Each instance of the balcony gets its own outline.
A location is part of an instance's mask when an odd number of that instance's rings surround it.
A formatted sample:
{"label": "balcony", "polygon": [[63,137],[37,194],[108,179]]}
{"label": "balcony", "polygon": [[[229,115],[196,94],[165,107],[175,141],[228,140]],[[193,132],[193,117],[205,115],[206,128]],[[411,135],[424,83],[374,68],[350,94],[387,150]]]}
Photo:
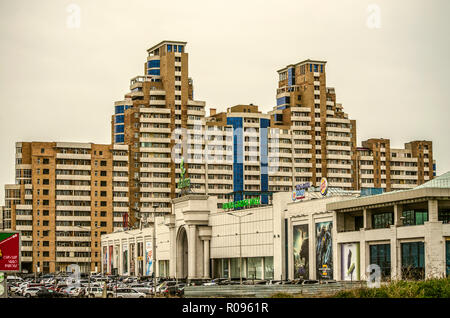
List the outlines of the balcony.
{"label": "balcony", "polygon": [[59,262],[77,263],[89,263],[91,262],[91,258],[89,257],[56,257],[56,261]]}
{"label": "balcony", "polygon": [[57,243],[58,241],[61,242],[91,242],[91,236],[57,236],[56,239]]}
{"label": "balcony", "polygon": [[92,178],[91,177],[90,175],[71,175],[61,174],[57,174],[56,177],[57,180],[83,180],[88,181]]}
{"label": "balcony", "polygon": [[91,155],[89,154],[83,154],[65,153],[57,153],[56,156],[57,159],[74,159],[85,160],[89,160],[91,159]]}
{"label": "balcony", "polygon": [[126,161],[127,163],[128,159],[128,156],[122,156],[114,155],[113,158],[114,161]]}

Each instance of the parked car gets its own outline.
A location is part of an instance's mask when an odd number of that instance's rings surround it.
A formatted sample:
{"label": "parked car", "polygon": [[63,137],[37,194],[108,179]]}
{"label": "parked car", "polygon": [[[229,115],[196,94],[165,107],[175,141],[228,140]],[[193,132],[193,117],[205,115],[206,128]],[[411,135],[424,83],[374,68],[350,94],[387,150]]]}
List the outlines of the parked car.
{"label": "parked car", "polygon": [[162,291],[164,289],[169,286],[174,286],[178,283],[175,281],[165,281],[163,282],[159,285],[156,287],[156,294],[160,294]]}
{"label": "parked car", "polygon": [[317,280],[304,280],[302,283],[302,285],[308,285],[315,284],[319,284],[319,281]]}
{"label": "parked car", "polygon": [[67,294],[68,294],[69,297],[84,297],[85,293],[85,289],[82,287],[74,287],[69,290]]}
{"label": "parked car", "polygon": [[131,284],[129,287],[136,290],[136,291],[141,292],[147,294],[152,294],[153,292],[153,288],[150,286],[143,284]]}
{"label": "parked car", "polygon": [[93,287],[87,288],[89,287],[84,287],[84,290],[86,297],[93,298],[99,298],[103,296],[103,292],[101,288],[97,287]]}
{"label": "parked car", "polygon": [[22,295],[27,298],[36,297],[36,294],[41,290],[47,290],[43,287],[29,287],[31,288],[27,288],[24,290]]}
{"label": "parked car", "polygon": [[42,288],[36,293],[35,297],[40,298],[59,298],[66,297],[68,296],[63,293],[57,292],[51,289]]}
{"label": "parked car", "polygon": [[335,280],[324,280],[319,283],[324,284],[334,284],[338,282]]}
{"label": "parked car", "polygon": [[209,286],[220,285],[220,282],[228,280],[225,278],[216,278],[208,282],[204,282],[203,285],[204,286]]}
{"label": "parked car", "polygon": [[[103,296],[103,288],[99,287],[91,287],[90,290],[87,286],[84,290],[84,294],[88,296],[90,298],[102,298]],[[105,291],[107,292],[106,296],[108,297],[112,297],[113,296],[113,292],[109,291]]]}
{"label": "parked car", "polygon": [[182,283],[175,286],[177,287],[176,291],[176,295],[180,297],[184,297],[184,290],[186,286],[186,284],[184,283]]}
{"label": "parked car", "polygon": [[117,298],[145,298],[146,296],[146,294],[138,291],[132,288],[118,288],[115,294]]}
{"label": "parked car", "polygon": [[25,296],[25,291],[30,288],[37,288],[44,287],[40,284],[28,283],[23,283],[25,284],[21,285],[17,292],[17,294],[21,296]]}

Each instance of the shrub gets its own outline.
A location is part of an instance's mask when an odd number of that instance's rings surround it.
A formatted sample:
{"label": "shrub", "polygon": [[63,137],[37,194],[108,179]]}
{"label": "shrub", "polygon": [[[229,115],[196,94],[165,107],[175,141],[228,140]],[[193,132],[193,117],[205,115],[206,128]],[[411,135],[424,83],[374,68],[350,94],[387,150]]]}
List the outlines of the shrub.
{"label": "shrub", "polygon": [[273,295],[269,297],[272,298],[293,298],[295,297],[291,294],[289,293],[279,292],[274,294]]}
{"label": "shrub", "polygon": [[340,298],[450,298],[450,278],[444,278],[442,279],[432,279],[421,281],[395,281],[379,288],[361,288],[337,292],[333,297]]}

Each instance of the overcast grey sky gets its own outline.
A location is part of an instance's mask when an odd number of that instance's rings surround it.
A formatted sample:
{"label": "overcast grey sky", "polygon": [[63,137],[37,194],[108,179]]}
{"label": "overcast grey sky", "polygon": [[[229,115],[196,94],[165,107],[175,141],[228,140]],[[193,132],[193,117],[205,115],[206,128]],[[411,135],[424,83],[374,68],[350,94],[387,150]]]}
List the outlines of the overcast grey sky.
{"label": "overcast grey sky", "polygon": [[[403,147],[404,143],[413,140],[432,140],[439,175],[450,170],[449,116],[450,24],[448,17],[450,1],[419,1],[407,0],[385,1],[304,0],[276,1],[249,0],[205,1],[100,0],[50,1],[2,0],[0,4],[0,94],[1,105],[0,126],[0,204],[3,204],[4,184],[14,182],[14,142],[19,141],[69,141],[110,143],[110,122],[114,101],[122,99],[129,86],[129,78],[143,74],[146,49],[163,40],[188,41],[186,50],[189,54],[189,72],[194,81],[195,100],[205,100],[208,106],[222,110],[234,104],[251,103],[259,105],[264,112],[270,110],[274,104],[278,77],[275,70],[308,58],[327,61],[327,86],[336,88],[337,98],[351,118],[357,120],[358,143],[370,137],[390,138],[392,147]],[[71,28],[67,18],[74,15],[66,10],[72,2],[81,8],[79,28]],[[380,9],[380,27],[375,29],[374,10],[367,7],[375,3]]]}

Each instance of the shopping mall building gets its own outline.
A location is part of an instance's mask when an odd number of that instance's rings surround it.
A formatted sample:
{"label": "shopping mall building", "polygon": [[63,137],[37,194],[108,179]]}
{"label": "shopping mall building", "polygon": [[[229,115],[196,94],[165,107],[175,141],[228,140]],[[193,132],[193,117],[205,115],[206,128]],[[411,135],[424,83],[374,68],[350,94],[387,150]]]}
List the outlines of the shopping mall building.
{"label": "shopping mall building", "polygon": [[156,217],[139,229],[117,232],[102,236],[102,271],[106,273],[135,276],[151,276],[154,272],[157,277],[197,279],[208,278],[239,278],[240,261],[243,278],[268,279],[291,279],[300,278],[317,279],[354,280],[366,279],[368,265],[378,265],[382,278],[418,278],[448,275],[450,266],[450,172],[417,188],[374,195],[362,195],[358,192],[333,189],[323,191],[305,184],[298,186],[296,191],[273,193],[268,205],[261,205],[258,200],[245,200],[226,205],[226,210],[217,208],[217,197],[202,195],[186,195],[173,200],[173,214]]}

